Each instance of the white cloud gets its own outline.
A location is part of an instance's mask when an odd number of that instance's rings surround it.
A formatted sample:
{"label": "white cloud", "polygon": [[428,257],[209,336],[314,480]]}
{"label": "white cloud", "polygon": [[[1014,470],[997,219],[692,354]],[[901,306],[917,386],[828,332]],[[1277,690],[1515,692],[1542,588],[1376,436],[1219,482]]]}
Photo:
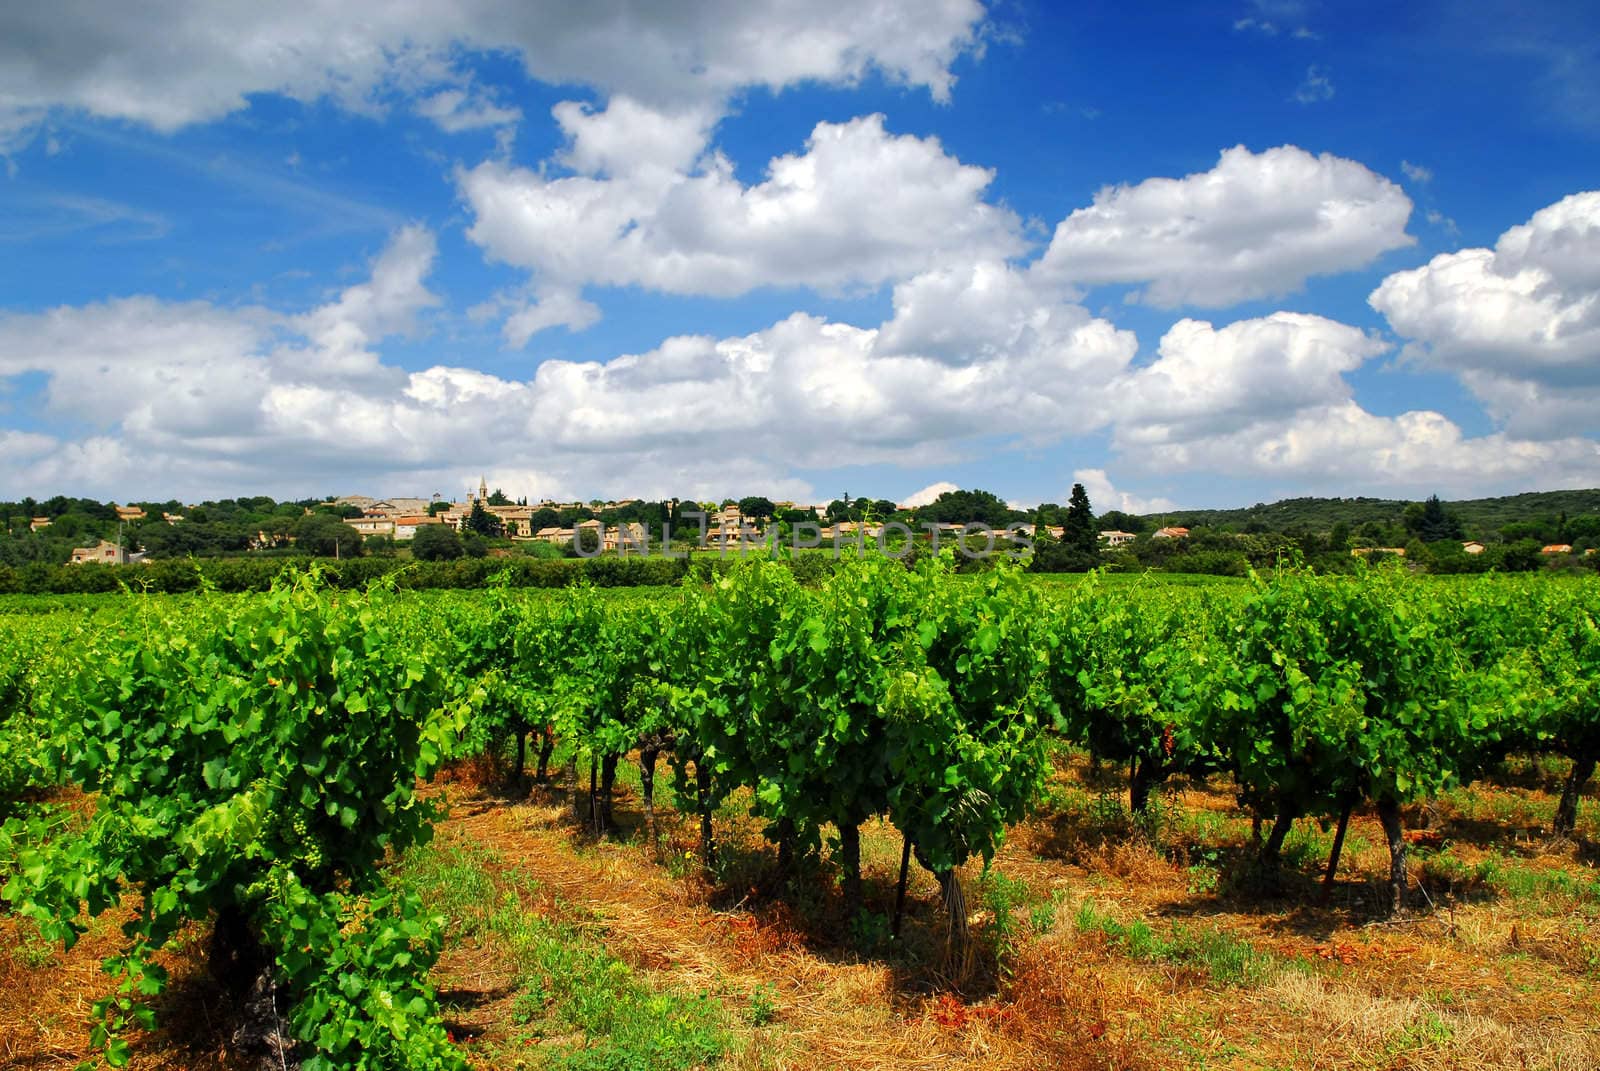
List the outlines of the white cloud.
{"label": "white cloud", "polygon": [[1434,176],[1432,170],[1422,165],[1403,160],[1401,164],[1401,170],[1404,175],[1413,182],[1419,184],[1426,184],[1431,182]]}
{"label": "white cloud", "polygon": [[[675,114],[654,111],[622,98],[602,113],[564,103],[554,111],[572,141],[561,159],[581,173],[559,178],[492,160],[458,174],[461,194],[475,217],[468,234],[491,258],[529,270],[537,287],[573,291],[586,285],[639,286],[670,293],[733,296],[766,286],[804,286],[827,290],[876,286],[944,262],[1005,258],[1023,250],[1016,216],[982,200],[994,173],[949,157],[936,138],[891,135],[879,114],[815,127],[803,152],[772,159],[763,182],[745,187],[734,177],[732,163],[716,154],[702,155],[709,125],[705,113]],[[574,322],[549,313],[532,319],[537,326]],[[525,336],[526,321],[508,337]]]}
{"label": "white cloud", "polygon": [[1260,480],[1297,494],[1350,494],[1388,491],[1417,497],[1430,491],[1464,496],[1540,488],[1589,487],[1600,481],[1600,443],[1579,437],[1539,443],[1502,434],[1469,437],[1441,413],[1419,410],[1388,417],[1370,413],[1352,400],[1300,411],[1287,418],[1253,423],[1245,428],[1184,442],[1166,442],[1123,455],[1130,466],[1167,477],[1176,471],[1225,473],[1230,479]]}
{"label": "white cloud", "polygon": [[1275,23],[1248,17],[1244,17],[1234,20],[1233,29],[1237,32],[1254,30],[1266,36],[1273,37],[1279,33],[1279,29]]}
{"label": "white cloud", "polygon": [[1426,266],[1389,275],[1368,299],[1397,333],[1410,340],[1403,353],[1409,360],[1458,374],[1508,430],[1527,437],[1556,437],[1576,433],[1593,433],[1600,404],[1600,190],[1575,194],[1537,212],[1528,223],[1506,230],[1493,249],[1471,248],[1435,257]]}
{"label": "white cloud", "polygon": [[1327,154],[1316,156],[1290,145],[1256,154],[1239,145],[1223,152],[1215,168],[1179,179],[1151,178],[1135,186],[1110,187],[1097,192],[1092,206],[1075,211],[1059,224],[1038,269],[1055,277],[1074,282],[1144,284],[1140,299],[1165,308],[1185,304],[1217,307],[1297,291],[1308,277],[1358,269],[1385,252],[1415,243],[1405,229],[1413,204],[1398,186],[1356,162]]}
{"label": "white cloud", "polygon": [[[1152,361],[1135,365],[1136,339],[1084,310],[1061,278],[994,257],[935,264],[895,285],[891,318],[874,329],[798,313],[737,337],[677,336],[646,352],[589,362],[546,360],[524,381],[462,367],[463,357],[410,373],[382,361],[381,340],[419,331],[436,299],[426,284],[436,248],[430,231],[403,227],[371,264],[370,276],[299,314],[134,297],[0,318],[0,377],[42,373],[48,411],[94,429],[82,442],[0,431],[0,489],[15,494],[66,490],[115,497],[212,494],[243,486],[296,495],[325,487],[328,472],[373,487],[448,492],[488,470],[515,495],[631,494],[715,497],[757,489],[784,497],[811,496],[796,471],[873,463],[925,468],[1107,430],[1121,471],[1138,477],[1220,472],[1300,493],[1427,492],[1586,484],[1600,478],[1600,449],[1591,438],[1506,432],[1472,438],[1439,412],[1374,415],[1358,405],[1347,377],[1388,348],[1368,333],[1321,317],[1287,312],[1221,325],[1183,319],[1165,334]],[[1506,271],[1540,270],[1577,292],[1595,285],[1587,200],[1558,205],[1504,236],[1495,256]],[[562,323],[589,315],[577,290],[554,288],[501,297],[491,307]],[[1118,490],[1100,468],[1077,471],[1100,507],[1159,512],[1171,503]],[[1585,394],[1552,394],[1577,422]]]}
{"label": "white cloud", "polygon": [[514,125],[522,119],[521,109],[500,106],[478,89],[447,88],[441,89],[417,101],[416,112],[433,121],[448,134],[489,127]]}
{"label": "white cloud", "polygon": [[308,355],[321,373],[361,374],[376,370],[379,358],[368,348],[373,342],[390,335],[409,335],[417,331],[417,313],[438,304],[438,298],[427,290],[424,281],[430,272],[437,250],[435,238],[427,228],[413,224],[399,230],[379,257],[373,261],[370,281],[344,289],[337,300],[297,319],[294,327],[315,345]]}
{"label": "white cloud", "polygon": [[1430,224],[1441,228],[1453,236],[1459,236],[1460,230],[1455,220],[1436,210],[1429,210],[1426,214],[1426,220]]}
{"label": "white cloud", "polygon": [[959,485],[945,481],[940,481],[929,485],[907,496],[897,504],[901,507],[907,509],[913,509],[928,505],[936,500],[943,494],[961,490]]}
{"label": "white cloud", "polygon": [[717,114],[704,106],[678,109],[653,108],[624,95],[614,96],[602,110],[574,100],[556,104],[551,111],[569,142],[556,159],[579,174],[607,177],[629,177],[669,184],[691,169],[705,150]]}
{"label": "white cloud", "polygon": [[1129,374],[1115,393],[1119,445],[1130,447],[1166,442],[1180,442],[1250,426],[1263,419],[1278,419],[1352,395],[1344,376],[1389,347],[1354,327],[1312,315],[1280,312],[1264,318],[1240,320],[1219,330],[1207,322],[1185,319],[1173,326],[1160,341],[1158,360]]}
{"label": "white cloud", "polygon": [[1305,76],[1293,95],[1293,100],[1302,104],[1310,104],[1324,102],[1333,98],[1336,92],[1335,87],[1325,68],[1318,65],[1313,65],[1308,68]]}
{"label": "white cloud", "polygon": [[1415,496],[1433,490],[1474,494],[1530,486],[1592,486],[1600,477],[1600,443],[1575,436],[1545,443],[1505,432],[1471,438],[1444,415],[1423,409],[1384,417],[1361,408],[1345,376],[1386,350],[1386,345],[1353,327],[1311,315],[1277,313],[1265,318],[1239,321],[1222,328],[1189,319],[1174,326],[1161,341],[1158,361],[1132,371],[1114,389],[1112,443],[1125,468],[1169,479],[1180,473],[1224,473],[1231,479],[1272,483],[1287,493],[1353,494],[1384,490]]}
{"label": "white cloud", "polygon": [[[594,455],[666,447],[682,448],[713,465],[723,456],[754,456],[797,469],[867,463],[928,464],[957,456],[963,443],[988,435],[1055,438],[1077,418],[1076,406],[1094,386],[1071,374],[1075,367],[1101,358],[1062,347],[1045,353],[995,354],[958,365],[912,353],[884,353],[877,344],[879,332],[797,313],[762,331],[736,338],[678,337],[645,354],[623,356],[604,363],[543,362],[530,385],[534,395],[531,421],[551,445]],[[1115,335],[1090,336],[1090,345],[1122,345]]]}
{"label": "white cloud", "polygon": [[[0,318],[0,377],[43,372],[49,410],[97,429],[76,444],[13,431],[1,441],[0,491],[12,494],[66,491],[112,497],[222,494],[241,485],[280,495],[326,489],[332,472],[346,485],[449,492],[487,470],[514,495],[634,494],[715,497],[758,489],[785,497],[811,497],[796,471],[875,463],[924,468],[1108,428],[1122,469],[1153,476],[1221,472],[1298,491],[1414,493],[1592,482],[1600,476],[1600,447],[1586,438],[1534,443],[1508,434],[1469,438],[1437,412],[1376,416],[1357,406],[1345,376],[1384,348],[1362,331],[1317,317],[1286,313],[1219,326],[1184,320],[1162,339],[1155,362],[1134,367],[1134,337],[1092,317],[1034,274],[994,263],[928,272],[896,288],[894,317],[876,330],[797,314],[747,336],[670,338],[648,352],[597,362],[544,361],[526,381],[447,364],[409,373],[379,361],[380,339],[412,329],[433,298],[425,285],[433,238],[416,228],[401,231],[372,265],[372,279],[348,287],[322,307],[298,315],[137,298]],[[1081,469],[1098,505],[1159,512],[1171,503],[1119,491],[1099,470]],[[961,324],[967,310],[987,310],[975,324]]]}
{"label": "white cloud", "polygon": [[1018,270],[1000,261],[982,260],[926,272],[897,285],[893,293],[894,316],[882,328],[874,348],[884,354],[914,354],[957,366],[1001,359],[1047,367],[1066,361],[1054,371],[1074,376],[1083,386],[1086,404],[1094,400],[1096,387],[1109,382],[1127,366],[1137,350],[1137,338],[1073,303],[1070,290],[1035,272]]}
{"label": "white cloud", "polygon": [[0,318],[0,377],[42,372],[52,413],[95,426],[99,467],[73,467],[79,446],[29,443],[37,455],[8,470],[0,485],[24,493],[45,485],[126,497],[134,493],[218,493],[230,484],[297,493],[330,471],[392,487],[399,478],[454,487],[479,469],[540,474],[541,488],[507,488],[515,493],[721,494],[761,487],[806,495],[793,470],[868,463],[924,466],[949,462],[996,441],[1052,441],[1106,410],[1103,391],[1135,353],[1134,338],[1064,302],[1031,311],[1019,298],[991,321],[1005,341],[962,353],[919,353],[910,341],[929,337],[924,300],[962,302],[965,289],[1027,290],[1028,278],[996,264],[976,273],[932,277],[898,296],[894,326],[904,345],[888,345],[883,331],[796,314],[752,334],[728,338],[674,336],[649,352],[595,362],[544,361],[526,382],[446,364],[409,373],[380,361],[379,340],[411,331],[435,299],[425,284],[434,249],[432,234],[414,227],[402,229],[372,264],[370,279],[348,287],[321,307],[299,314],[135,298]]}
{"label": "white cloud", "polygon": [[532,301],[515,302],[503,326],[503,335],[508,345],[517,348],[523,347],[534,334],[552,327],[563,326],[572,331],[581,331],[597,322],[601,315],[598,307],[580,297],[576,290],[562,287],[547,287],[540,290]]}
{"label": "white cloud", "polygon": [[0,458],[9,466],[20,465],[25,461],[30,461],[48,453],[58,445],[57,440],[50,436],[42,434],[0,429]]}
{"label": "white cloud", "polygon": [[104,428],[124,424],[174,435],[212,438],[248,421],[265,383],[262,353],[272,340],[272,320],[258,311],[225,311],[202,302],[166,303],[147,297],[132,297],[79,307],[61,307],[38,313],[0,315],[0,374],[8,377],[36,371],[50,376],[44,394],[47,410]]}
{"label": "white cloud", "polygon": [[1236,18],[1232,25],[1235,32],[1254,31],[1272,39],[1286,31],[1296,40],[1318,40],[1318,35],[1303,23],[1308,14],[1307,5],[1296,0],[1253,0],[1255,15]]}
{"label": "white cloud", "polygon": [[[1076,469],[1073,474],[1073,481],[1082,485],[1089,498],[1093,511],[1098,515],[1114,510],[1140,515],[1154,514],[1175,510],[1179,507],[1169,499],[1162,497],[1148,498],[1117,490],[1103,468]],[[1070,496],[1070,491],[1061,498],[1064,503]]]}
{"label": "white cloud", "polygon": [[715,102],[747,86],[782,87],[809,80],[849,86],[875,70],[898,84],[926,87],[937,99],[947,99],[954,80],[949,67],[960,53],[978,46],[984,12],[980,0],[889,0],[869,5],[833,0],[797,5],[771,0],[718,0],[688,5],[626,0],[600,5],[575,5],[549,0],[472,0],[446,5],[298,0],[269,4],[230,0],[164,0],[135,7],[68,0],[64,3],[0,5],[0,151],[20,146],[53,108],[133,121],[167,132],[244,109],[251,94],[274,93],[305,101],[327,98],[354,110],[375,110],[392,94],[428,94],[446,124],[487,118],[497,106],[481,101],[462,109],[436,97],[439,89],[465,91],[471,79],[459,69],[464,50],[515,54],[532,77],[554,84],[579,84],[659,102]]}
{"label": "white cloud", "polygon": [[[421,283],[433,259],[434,237],[422,227],[403,228],[373,263],[370,281],[348,287],[333,302],[299,316],[287,317],[259,308],[226,309],[203,302],[170,303],[142,296],[34,313],[0,315],[0,377],[35,372],[48,376],[44,394],[47,411],[123,437],[98,436],[96,441],[129,443],[199,459],[247,461],[271,430],[276,393],[308,380],[343,385],[336,390],[381,389],[405,378],[398,370],[383,367],[369,347],[384,337],[413,330],[415,313],[436,300]],[[320,431],[334,441],[349,432],[332,425]],[[259,461],[269,468],[283,455],[267,453]],[[300,443],[273,444],[292,455]]]}

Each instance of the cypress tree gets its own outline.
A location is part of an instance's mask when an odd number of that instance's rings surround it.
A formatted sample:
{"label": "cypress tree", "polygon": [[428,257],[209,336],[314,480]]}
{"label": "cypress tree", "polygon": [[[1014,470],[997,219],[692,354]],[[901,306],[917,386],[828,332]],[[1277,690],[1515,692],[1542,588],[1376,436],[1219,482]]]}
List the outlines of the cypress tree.
{"label": "cypress tree", "polygon": [[1094,527],[1094,519],[1087,494],[1082,484],[1076,483],[1072,487],[1067,511],[1063,523],[1064,530],[1062,540],[1065,545],[1085,553],[1093,554],[1097,551],[1098,537]]}

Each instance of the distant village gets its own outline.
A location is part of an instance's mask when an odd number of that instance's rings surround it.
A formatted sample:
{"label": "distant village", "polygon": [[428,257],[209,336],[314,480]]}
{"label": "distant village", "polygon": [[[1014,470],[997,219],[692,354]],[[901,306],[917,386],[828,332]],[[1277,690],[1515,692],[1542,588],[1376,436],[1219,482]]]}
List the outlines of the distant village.
{"label": "distant village", "polygon": [[[1295,500],[1226,513],[1142,517],[1113,509],[1097,516],[1079,487],[1070,507],[1049,503],[1024,511],[983,490],[953,490],[918,505],[843,496],[823,504],[772,500],[758,496],[712,502],[640,499],[517,502],[482,480],[458,499],[346,495],[281,502],[262,496],[184,504],[175,500],[121,505],[61,497],[0,504],[0,568],[53,563],[120,565],[163,559],[252,555],[401,556],[429,560],[465,555],[555,557],[640,554],[697,547],[721,552],[765,547],[776,538],[794,547],[837,547],[864,542],[950,546],[972,533],[1017,534],[1034,540],[1033,567],[1050,572],[1099,567],[1241,574],[1289,558],[1326,570],[1351,567],[1354,559],[1397,558],[1420,570],[1451,572],[1514,571],[1593,564],[1600,544],[1600,503],[1587,492],[1540,492],[1523,498],[1551,500],[1548,513],[1534,512],[1519,497],[1463,503],[1468,520],[1438,501],[1384,504],[1390,519],[1358,519],[1368,500]],[[1264,523],[1263,512],[1284,515],[1277,523]]]}
{"label": "distant village", "polygon": [[[640,503],[634,499],[582,503],[544,500],[535,505],[494,503],[484,481],[479,488],[464,501],[447,503],[413,498],[374,499],[358,495],[338,497],[333,504],[360,508],[363,516],[345,522],[364,536],[386,536],[398,542],[413,539],[421,526],[440,525],[466,529],[475,507],[493,517],[498,529],[511,541],[568,545],[592,531],[602,552],[648,547],[648,527],[639,521],[621,521],[611,524],[592,517],[567,526],[535,524],[540,515],[583,512],[622,514]],[[774,500],[771,511],[749,516],[738,503],[697,510],[693,522],[680,527],[675,535],[699,541],[703,533],[704,546],[721,549],[753,544],[763,540],[768,522],[805,513],[818,526],[814,537],[825,543],[863,537],[881,538],[888,521],[829,520],[830,506]],[[967,527],[964,523],[944,522],[929,524],[926,529],[954,536]],[[1100,534],[1108,546],[1118,546],[1135,538],[1134,533],[1107,531]],[[1062,537],[1062,525],[1045,526],[1052,538]],[[1187,535],[1187,529],[1163,529],[1158,535]],[[1017,528],[1033,536],[1034,525],[1022,523]],[[895,506],[897,512],[907,512],[909,507]]]}

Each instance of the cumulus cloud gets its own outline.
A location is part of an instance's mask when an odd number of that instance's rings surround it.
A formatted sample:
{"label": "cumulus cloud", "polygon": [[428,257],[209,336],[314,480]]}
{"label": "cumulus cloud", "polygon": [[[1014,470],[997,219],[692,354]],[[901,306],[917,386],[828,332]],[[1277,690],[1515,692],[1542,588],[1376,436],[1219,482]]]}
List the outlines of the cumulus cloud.
{"label": "cumulus cloud", "polygon": [[1527,437],[1556,437],[1576,433],[1594,433],[1600,403],[1600,190],[1566,197],[1501,235],[1494,249],[1470,248],[1438,256],[1422,267],[1389,275],[1368,300],[1408,342],[1405,358],[1459,375],[1507,430]]}
{"label": "cumulus cloud", "polygon": [[[409,373],[381,361],[377,345],[386,337],[411,332],[435,299],[425,283],[434,248],[431,233],[403,228],[373,262],[370,276],[303,314],[134,298],[0,318],[0,377],[42,372],[52,412],[95,425],[103,466],[72,470],[65,444],[16,441],[39,455],[7,472],[12,490],[37,489],[39,480],[69,472],[68,486],[128,496],[133,488],[198,491],[185,472],[289,491],[332,469],[347,478],[395,473],[454,487],[464,475],[491,468],[540,474],[548,483],[518,493],[721,494],[757,486],[804,491],[793,470],[875,462],[922,466],[960,458],[978,441],[1058,438],[1134,355],[1134,339],[1070,305],[1038,312],[1013,346],[931,355],[909,345],[924,304],[907,297],[893,319],[906,345],[884,343],[883,331],[796,313],[760,331],[736,337],[678,336],[645,353],[592,362],[547,360],[526,380],[515,380],[449,363]],[[943,279],[944,293],[991,284],[971,277]]]}
{"label": "cumulus cloud", "polygon": [[47,435],[11,430],[0,430],[0,457],[9,465],[19,465],[25,461],[30,461],[48,453],[58,445],[57,440]]}
{"label": "cumulus cloud", "polygon": [[1131,372],[1114,392],[1113,444],[1126,468],[1150,474],[1214,473],[1275,483],[1287,492],[1336,494],[1384,488],[1413,495],[1427,489],[1466,493],[1528,486],[1591,486],[1600,476],[1600,443],[1578,436],[1543,442],[1504,432],[1470,438],[1445,415],[1424,409],[1383,417],[1360,406],[1345,375],[1386,351],[1386,345],[1354,327],[1304,314],[1279,313],[1217,328],[1208,323],[1183,320],[1162,338],[1157,361]]}
{"label": "cumulus cloud", "polygon": [[[34,313],[0,315],[0,378],[39,372],[47,377],[43,396],[47,412],[95,427],[96,479],[109,479],[117,469],[110,443],[125,455],[128,445],[182,455],[193,461],[274,465],[301,450],[299,441],[271,442],[276,392],[315,379],[324,390],[355,398],[355,388],[384,389],[405,378],[398,370],[383,367],[370,347],[386,337],[414,330],[416,313],[436,302],[422,283],[434,256],[434,238],[425,228],[404,227],[373,262],[370,280],[347,288],[328,304],[294,317],[255,307],[225,308],[205,302],[166,302],[142,295]],[[56,461],[82,453],[86,444],[64,444]],[[335,437],[349,432],[332,423],[319,434]],[[250,453],[270,442],[273,452],[251,460]]]}
{"label": "cumulus cloud", "polygon": [[1240,145],[1223,152],[1215,168],[1179,179],[1153,178],[1133,186],[1108,187],[1097,193],[1091,206],[1075,211],[1059,224],[1038,270],[1070,282],[1140,284],[1139,298],[1148,304],[1171,307],[1185,304],[1218,307],[1292,292],[1310,277],[1361,268],[1388,251],[1409,246],[1415,241],[1405,230],[1413,204],[1398,186],[1354,161],[1326,154],[1315,156],[1295,146],[1281,146],[1258,154]]}
{"label": "cumulus cloud", "polygon": [[1279,418],[1350,396],[1351,389],[1343,377],[1389,347],[1355,328],[1314,315],[1280,312],[1264,318],[1240,320],[1219,330],[1208,322],[1186,319],[1173,326],[1160,341],[1158,360],[1129,374],[1115,395],[1119,443],[1130,446],[1186,441],[1252,425],[1260,420]]}
{"label": "cumulus cloud", "polygon": [[[1101,514],[1114,510],[1140,515],[1168,512],[1179,508],[1173,501],[1163,497],[1143,497],[1116,488],[1104,469],[1096,468],[1086,468],[1073,471],[1073,482],[1082,485],[1096,514]],[[1070,496],[1070,490],[1060,498],[1064,503]]]}
{"label": "cumulus cloud", "polygon": [[1060,370],[1074,375],[1090,392],[1122,371],[1137,351],[1136,336],[1088,313],[1065,287],[1032,271],[1022,270],[1000,261],[980,260],[966,264],[924,272],[894,287],[892,316],[875,340],[876,351],[887,354],[915,354],[955,366],[1001,359],[1049,363],[1062,355],[1070,355],[1070,364]]}
{"label": "cumulus cloud", "polygon": [[[962,442],[988,436],[1057,438],[1089,388],[1073,369],[1103,360],[1102,353],[1067,348],[979,357],[957,365],[913,353],[885,353],[877,344],[880,332],[797,313],[762,331],[723,340],[695,335],[670,339],[653,351],[600,363],[543,362],[533,378],[533,420],[553,445],[600,454],[683,443],[686,428],[695,430],[689,448],[712,464],[722,453],[763,456],[797,469],[865,463],[927,464],[956,456]],[[1125,345],[1114,333],[1086,336],[1088,346]]]}
{"label": "cumulus cloud", "polygon": [[914,509],[931,504],[943,494],[961,490],[959,485],[946,481],[938,481],[919,490],[904,498],[898,505],[906,509]]}
{"label": "cumulus cloud", "polygon": [[534,334],[552,327],[563,326],[572,331],[581,331],[597,322],[601,315],[598,307],[580,296],[575,289],[560,287],[546,287],[540,289],[532,300],[514,301],[503,326],[503,335],[508,345],[517,348],[523,347]]}
{"label": "cumulus cloud", "polygon": [[297,319],[294,327],[314,344],[308,356],[322,373],[358,374],[377,370],[378,358],[369,348],[372,343],[390,335],[410,335],[417,330],[416,316],[423,310],[438,305],[438,298],[424,286],[437,252],[436,239],[426,227],[414,224],[402,228],[372,265],[370,281],[346,288],[335,301]]}
{"label": "cumulus cloud", "polygon": [[900,84],[925,87],[938,99],[947,99],[955,79],[949,68],[959,54],[978,45],[984,12],[980,0],[888,0],[870,5],[834,0],[798,5],[771,0],[718,0],[687,5],[628,0],[600,5],[575,5],[549,0],[470,0],[446,6],[300,0],[268,4],[229,0],[164,0],[136,7],[69,0],[51,5],[8,4],[0,10],[0,151],[19,145],[53,110],[64,109],[171,131],[244,109],[251,94],[274,93],[305,101],[327,98],[354,110],[375,110],[396,94],[425,94],[433,117],[449,130],[512,120],[507,110],[480,97],[440,98],[439,90],[467,93],[471,78],[459,69],[463,51],[502,52],[518,57],[531,77],[554,84],[581,84],[658,102],[718,101],[748,85],[777,89],[807,80],[849,85],[875,71]]}
{"label": "cumulus cloud", "polygon": [[[673,336],[647,352],[588,362],[546,360],[524,381],[446,363],[410,373],[381,361],[381,340],[413,330],[434,299],[425,283],[433,236],[406,227],[373,262],[370,276],[303,314],[134,298],[0,317],[0,378],[41,372],[49,410],[95,430],[75,443],[13,430],[0,439],[0,489],[12,494],[66,490],[115,497],[216,494],[242,485],[288,495],[323,486],[328,474],[392,492],[450,490],[488,470],[515,495],[634,494],[715,497],[762,488],[787,497],[811,496],[798,471],[872,463],[924,468],[1108,429],[1120,470],[1163,478],[1212,472],[1337,493],[1376,488],[1480,491],[1529,482],[1581,484],[1600,478],[1600,447],[1585,438],[1534,443],[1505,433],[1471,439],[1437,412],[1373,415],[1356,404],[1345,376],[1385,348],[1365,332],[1318,317],[1286,312],[1220,326],[1186,319],[1165,335],[1152,362],[1136,366],[1134,336],[1088,314],[1048,281],[1000,262],[926,272],[897,287],[893,316],[873,329],[797,313],[746,336]],[[1100,470],[1082,469],[1099,506],[1157,512],[1171,504],[1119,491]],[[965,309],[985,311],[976,324],[964,323]]]}
{"label": "cumulus cloud", "polygon": [[[492,259],[527,269],[538,287],[572,293],[585,285],[640,286],[669,293],[735,296],[763,286],[802,286],[838,291],[902,278],[941,262],[1005,258],[1023,250],[1017,217],[984,201],[993,171],[964,164],[945,152],[937,139],[889,134],[880,114],[840,123],[818,123],[801,152],[774,158],[760,184],[741,185],[730,161],[704,148],[710,124],[707,113],[662,113],[622,97],[600,112],[565,103],[554,111],[571,142],[560,159],[579,173],[561,177],[492,160],[458,173],[459,191],[475,218],[468,234]],[[587,320],[584,315],[530,314],[507,337],[526,339],[529,328]]]}
{"label": "cumulus cloud", "polygon": [[224,434],[250,415],[265,383],[262,354],[272,340],[272,319],[256,310],[223,310],[202,302],[168,303],[147,297],[132,297],[77,307],[62,307],[31,314],[0,316],[0,374],[9,377],[37,371],[49,376],[44,395],[47,410],[105,429],[122,423],[137,429],[159,429],[169,434],[205,438]]}
{"label": "cumulus cloud", "polygon": [[1431,489],[1448,494],[1471,495],[1541,486],[1545,488],[1590,487],[1600,480],[1600,442],[1576,437],[1550,441],[1532,441],[1500,433],[1470,437],[1441,413],[1419,409],[1390,417],[1370,413],[1352,400],[1304,410],[1288,417],[1253,423],[1248,427],[1182,442],[1162,442],[1124,456],[1129,465],[1166,476],[1175,471],[1224,473],[1235,479],[1251,477],[1300,494],[1344,494],[1385,490],[1416,496]]}

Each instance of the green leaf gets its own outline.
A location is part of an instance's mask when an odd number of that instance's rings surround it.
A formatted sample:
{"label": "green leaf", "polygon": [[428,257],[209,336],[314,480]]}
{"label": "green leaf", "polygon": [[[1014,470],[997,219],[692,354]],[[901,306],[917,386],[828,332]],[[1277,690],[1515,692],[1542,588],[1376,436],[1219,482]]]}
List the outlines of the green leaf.
{"label": "green leaf", "polygon": [[214,790],[220,790],[226,787],[228,770],[226,758],[218,757],[206,762],[203,767],[202,774],[205,785]]}

